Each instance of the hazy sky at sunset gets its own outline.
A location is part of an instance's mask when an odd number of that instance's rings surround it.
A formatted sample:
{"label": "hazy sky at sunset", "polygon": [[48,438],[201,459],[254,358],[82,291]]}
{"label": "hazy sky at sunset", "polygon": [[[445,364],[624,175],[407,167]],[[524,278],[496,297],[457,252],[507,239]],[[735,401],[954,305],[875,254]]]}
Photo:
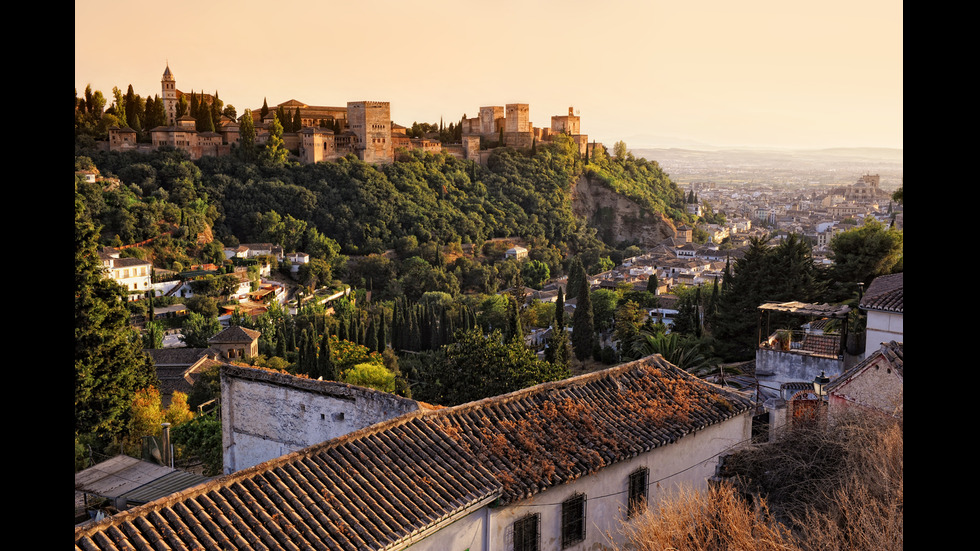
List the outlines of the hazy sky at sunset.
{"label": "hazy sky at sunset", "polygon": [[463,115],[476,116],[480,106],[528,102],[533,125],[548,126],[552,115],[566,114],[570,105],[581,113],[583,133],[608,145],[621,138],[631,147],[678,145],[694,142],[722,146],[826,147],[903,147],[903,3],[892,0],[797,2],[782,0],[607,0],[602,2],[571,0],[435,0],[275,1],[240,0],[147,2],[75,0],[75,87],[80,95],[88,83],[111,99],[113,85],[146,96],[161,93],[160,78],[168,61],[180,91],[216,92],[239,112],[296,99],[311,105],[345,106],[349,100],[388,100],[396,123],[456,121]]}

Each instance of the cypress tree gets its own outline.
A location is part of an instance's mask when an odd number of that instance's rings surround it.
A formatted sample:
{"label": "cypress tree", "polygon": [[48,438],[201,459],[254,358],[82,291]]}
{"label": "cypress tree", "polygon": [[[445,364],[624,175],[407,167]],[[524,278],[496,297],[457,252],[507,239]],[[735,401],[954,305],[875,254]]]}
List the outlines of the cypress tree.
{"label": "cypress tree", "polygon": [[377,350],[379,353],[384,351],[387,347],[387,340],[386,321],[385,317],[384,312],[381,312],[379,319],[378,332],[378,348]]}
{"label": "cypress tree", "polygon": [[583,280],[587,279],[587,275],[580,257],[577,255],[571,259],[569,267],[569,272],[566,291],[566,298],[575,298],[581,287]]}
{"label": "cypress tree", "polygon": [[511,340],[517,338],[523,340],[523,330],[520,318],[518,305],[516,300],[512,295],[508,295],[508,321],[507,334],[504,336],[506,340]]}
{"label": "cypress tree", "polygon": [[391,334],[390,340],[392,348],[396,351],[400,350],[402,346],[402,337],[404,330],[402,315],[401,313],[400,300],[394,300],[392,311]]}
{"label": "cypress tree", "polygon": [[220,127],[220,123],[222,114],[222,109],[223,103],[219,98],[216,90],[214,94],[213,100],[210,105],[211,117],[215,127],[216,128]]}
{"label": "cypress tree", "polygon": [[410,343],[409,350],[416,351],[416,352],[421,351],[421,329],[418,308],[413,306],[409,311],[410,315]]}
{"label": "cypress tree", "polygon": [[573,317],[572,344],[576,358],[582,361],[592,355],[595,337],[593,313],[588,279],[584,275],[584,269],[582,269],[583,275],[581,279],[576,307]]}
{"label": "cypress tree", "polygon": [[424,303],[419,309],[419,350],[428,349],[432,347],[432,330],[431,313]]}
{"label": "cypress tree", "polygon": [[559,286],[556,302],[555,315],[555,327],[564,331],[565,325],[564,300],[563,292],[563,288]]}
{"label": "cypress tree", "polygon": [[559,287],[557,300],[556,301],[555,318],[545,355],[546,360],[560,366],[567,368],[569,359],[568,346],[569,342],[568,335],[565,329],[564,302],[563,288]]}
{"label": "cypress tree", "polygon": [[450,318],[445,308],[443,308],[440,317],[439,330],[441,346],[449,344],[450,338],[453,332],[450,326],[451,324]]}
{"label": "cypress tree", "polygon": [[264,119],[269,112],[269,109],[266,98],[264,98],[262,107],[260,113],[260,119]]}
{"label": "cypress tree", "polygon": [[361,344],[361,337],[357,321],[357,316],[355,311],[351,317],[349,321],[348,330],[348,339],[352,342],[357,344]]}
{"label": "cypress tree", "polygon": [[295,364],[297,373],[310,375],[311,374],[307,370],[307,361],[308,345],[307,347],[308,336],[305,328],[301,333],[299,341],[299,347],[297,351],[297,355]]}
{"label": "cypress tree", "polygon": [[307,345],[308,351],[307,365],[308,373],[312,376],[319,376],[318,372],[319,368],[318,361],[318,353],[317,334],[311,327],[309,338]]}
{"label": "cypress tree", "polygon": [[276,354],[278,357],[285,358],[286,356],[286,350],[285,348],[286,342],[284,334],[283,326],[280,324],[276,331]]}
{"label": "cypress tree", "polygon": [[647,288],[646,290],[651,293],[656,294],[657,289],[659,285],[659,281],[655,272],[649,276],[648,281]]}
{"label": "cypress tree", "polygon": [[376,321],[373,316],[368,322],[369,324],[366,333],[365,345],[369,351],[379,351],[378,340],[378,329]]}
{"label": "cypress tree", "polygon": [[333,361],[329,335],[329,332],[324,332],[322,337],[318,359],[318,375],[325,380],[337,380],[336,366]]}

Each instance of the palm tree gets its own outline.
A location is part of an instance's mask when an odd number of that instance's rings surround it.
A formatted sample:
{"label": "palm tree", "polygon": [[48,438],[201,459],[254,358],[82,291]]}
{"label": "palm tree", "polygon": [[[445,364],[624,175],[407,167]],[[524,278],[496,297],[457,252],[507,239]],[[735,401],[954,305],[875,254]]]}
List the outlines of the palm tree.
{"label": "palm tree", "polygon": [[699,377],[715,370],[717,365],[717,359],[712,356],[710,348],[698,339],[680,337],[677,333],[665,334],[652,334],[646,331],[642,331],[633,342],[632,351],[634,357],[640,358],[654,354],[660,354],[670,363]]}

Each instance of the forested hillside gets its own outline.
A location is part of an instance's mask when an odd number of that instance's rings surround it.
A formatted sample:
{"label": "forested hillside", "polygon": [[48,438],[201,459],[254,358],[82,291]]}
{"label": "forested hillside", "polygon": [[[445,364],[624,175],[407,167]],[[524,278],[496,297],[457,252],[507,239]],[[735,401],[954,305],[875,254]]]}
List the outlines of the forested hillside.
{"label": "forested hillside", "polygon": [[[419,244],[477,244],[496,237],[516,237],[545,247],[555,246],[562,257],[583,252],[606,257],[618,243],[601,243],[580,219],[574,217],[570,193],[573,181],[585,173],[638,201],[652,213],[661,212],[675,219],[682,218],[683,195],[655,163],[629,158],[612,159],[601,153],[586,161],[580,158],[570,140],[560,138],[554,145],[537,148],[535,155],[506,148],[495,152],[486,167],[444,155],[403,152],[393,164],[374,166],[349,157],[335,162],[312,165],[246,163],[234,157],[205,158],[193,163],[177,150],[162,150],[152,154],[78,151],[77,164],[88,165],[88,158],[103,176],[118,176],[123,186],[104,192],[101,185],[80,186],[94,219],[102,226],[102,243],[119,245],[141,242],[167,232],[195,243],[200,234],[210,234],[223,245],[279,239],[287,250],[302,250],[316,256],[371,254],[396,247],[400,239],[413,238]],[[183,250],[189,261],[195,255],[214,256],[214,247]],[[163,256],[164,265],[182,256],[179,250]]]}

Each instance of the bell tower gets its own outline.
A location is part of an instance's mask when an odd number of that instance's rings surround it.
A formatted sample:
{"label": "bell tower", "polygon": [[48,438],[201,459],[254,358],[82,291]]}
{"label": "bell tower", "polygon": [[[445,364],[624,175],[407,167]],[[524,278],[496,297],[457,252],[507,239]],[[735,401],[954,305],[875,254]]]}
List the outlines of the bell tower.
{"label": "bell tower", "polygon": [[164,103],[164,108],[169,126],[176,126],[177,93],[174,76],[169,68],[169,63],[168,63],[162,77],[162,99]]}

